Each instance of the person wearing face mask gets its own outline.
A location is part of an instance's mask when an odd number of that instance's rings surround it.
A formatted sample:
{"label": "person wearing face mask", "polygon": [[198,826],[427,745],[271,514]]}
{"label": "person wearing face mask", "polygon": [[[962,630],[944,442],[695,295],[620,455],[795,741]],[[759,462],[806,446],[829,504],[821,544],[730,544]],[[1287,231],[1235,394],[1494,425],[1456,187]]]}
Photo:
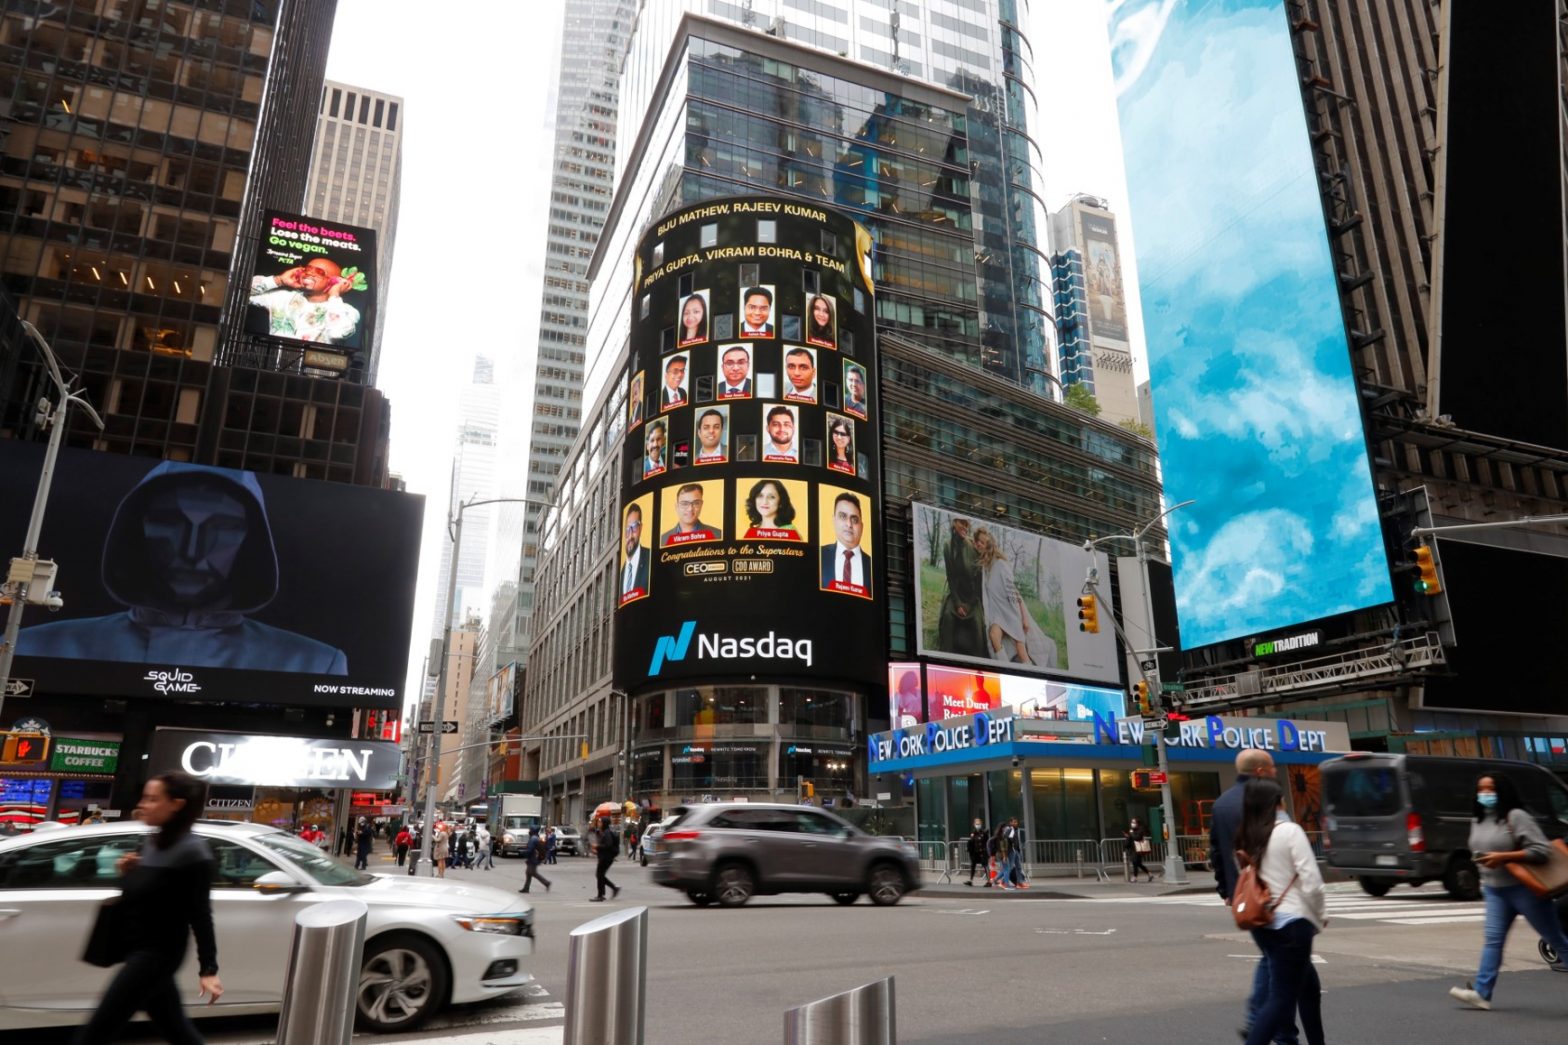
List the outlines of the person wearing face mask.
{"label": "person wearing face mask", "polygon": [[1132,818],[1124,834],[1127,855],[1130,863],[1130,874],[1133,881],[1137,881],[1137,876],[1141,871],[1149,882],[1153,882],[1153,876],[1143,861],[1143,856],[1151,851],[1152,847],[1147,829],[1138,818]]}
{"label": "person wearing face mask", "polygon": [[1477,976],[1463,987],[1450,988],[1450,995],[1471,1008],[1489,1010],[1502,960],[1504,945],[1516,916],[1522,916],[1543,939],[1557,949],[1558,960],[1551,967],[1558,972],[1568,972],[1568,943],[1550,900],[1538,897],[1511,875],[1506,866],[1512,863],[1541,864],[1549,860],[1549,845],[1533,816],[1523,806],[1513,781],[1504,775],[1486,775],[1477,779],[1473,822],[1467,844],[1480,871],[1485,907],[1482,951]]}
{"label": "person wearing face mask", "polygon": [[989,835],[981,819],[977,818],[973,821],[972,829],[967,841],[967,845],[970,863],[966,885],[973,886],[973,878],[977,867],[986,879],[984,885],[989,888],[992,884],[986,872],[988,857],[988,841]]}
{"label": "person wearing face mask", "polygon": [[17,653],[30,656],[337,675],[349,674],[345,654],[335,647],[250,618],[278,598],[281,571],[261,488],[254,473],[171,461],[158,464],[120,501],[104,542],[101,572],[104,591],[127,610],[111,615],[37,625],[21,630]]}

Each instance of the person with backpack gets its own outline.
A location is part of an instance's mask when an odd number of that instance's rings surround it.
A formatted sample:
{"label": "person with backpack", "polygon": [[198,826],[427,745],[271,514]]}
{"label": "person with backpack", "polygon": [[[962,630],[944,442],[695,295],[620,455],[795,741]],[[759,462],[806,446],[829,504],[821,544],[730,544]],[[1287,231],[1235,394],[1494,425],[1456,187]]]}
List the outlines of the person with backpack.
{"label": "person with backpack", "polygon": [[621,889],[608,879],[607,872],[619,852],[619,837],[612,827],[608,817],[600,817],[593,847],[597,857],[596,880],[598,895],[590,899],[593,903],[606,901],[605,888],[609,888],[617,898]]}
{"label": "person with backpack", "polygon": [[1537,896],[1510,873],[1508,863],[1540,864],[1549,861],[1550,847],[1534,817],[1524,807],[1513,780],[1501,774],[1486,774],[1477,779],[1473,821],[1467,844],[1480,871],[1485,907],[1482,954],[1476,977],[1463,987],[1450,987],[1449,995],[1475,1009],[1489,1010],[1503,955],[1504,946],[1516,916],[1522,916],[1541,938],[1556,949],[1557,960],[1551,968],[1568,973],[1568,943],[1551,901]]}
{"label": "person with backpack", "polygon": [[1283,790],[1273,777],[1257,777],[1247,782],[1243,795],[1241,824],[1234,841],[1238,878],[1232,897],[1232,910],[1239,927],[1249,927],[1255,943],[1268,958],[1270,970],[1267,998],[1251,1026],[1244,1045],[1268,1045],[1299,1017],[1308,1045],[1324,1045],[1320,982],[1312,960],[1313,938],[1326,924],[1324,885],[1311,844],[1301,826],[1283,816]]}
{"label": "person with backpack", "polygon": [[532,882],[537,878],[549,892],[553,884],[538,871],[539,864],[545,855],[545,843],[536,826],[530,826],[528,839],[525,845],[524,855],[526,867],[525,885],[518,892],[529,893]]}

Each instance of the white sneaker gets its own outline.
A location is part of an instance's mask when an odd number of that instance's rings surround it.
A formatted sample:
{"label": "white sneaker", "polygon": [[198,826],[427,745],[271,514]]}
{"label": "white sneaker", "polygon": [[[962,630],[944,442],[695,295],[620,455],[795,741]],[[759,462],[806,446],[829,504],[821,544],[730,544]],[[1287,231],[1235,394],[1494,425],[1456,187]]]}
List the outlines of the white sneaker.
{"label": "white sneaker", "polygon": [[1451,996],[1471,1007],[1482,1010],[1491,1010],[1491,1004],[1489,1000],[1481,996],[1468,984],[1464,987],[1453,987],[1448,991]]}

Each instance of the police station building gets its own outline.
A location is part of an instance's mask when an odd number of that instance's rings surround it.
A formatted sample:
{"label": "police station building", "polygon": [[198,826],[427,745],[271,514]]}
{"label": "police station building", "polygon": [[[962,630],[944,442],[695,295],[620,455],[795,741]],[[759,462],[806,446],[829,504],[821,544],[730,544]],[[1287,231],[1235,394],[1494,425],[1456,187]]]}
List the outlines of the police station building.
{"label": "police station building", "polygon": [[[1123,832],[1134,817],[1162,837],[1161,797],[1152,732],[1146,734],[1141,720],[1096,715],[1088,722],[1020,717],[1002,709],[874,734],[867,741],[872,794],[881,799],[913,791],[918,836],[924,856],[935,856],[939,843],[964,839],[977,819],[992,829],[1004,819],[1017,817],[1030,844],[1031,863],[1118,862]],[[1179,844],[1189,863],[1205,861],[1213,800],[1235,780],[1234,757],[1245,748],[1270,750],[1285,788],[1287,809],[1309,832],[1319,829],[1319,763],[1350,750],[1348,730],[1344,723],[1251,717],[1208,716],[1180,723],[1179,734],[1169,742],[1169,766]]]}

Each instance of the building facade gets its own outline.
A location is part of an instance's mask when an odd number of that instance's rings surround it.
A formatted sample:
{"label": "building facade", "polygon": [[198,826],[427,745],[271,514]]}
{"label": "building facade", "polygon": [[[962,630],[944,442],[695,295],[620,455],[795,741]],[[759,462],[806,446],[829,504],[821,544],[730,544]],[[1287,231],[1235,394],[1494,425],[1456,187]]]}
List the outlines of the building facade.
{"label": "building facade", "polygon": [[[649,4],[642,13],[623,79],[621,177],[594,263],[585,403],[593,403],[558,481],[542,534],[530,661],[520,705],[521,732],[552,737],[533,749],[539,775],[559,817],[576,816],[620,787],[660,801],[714,792],[793,796],[798,778],[838,801],[863,791],[865,734],[888,713],[884,690],[769,683],[624,694],[612,688],[609,659],[612,608],[619,590],[616,459],[627,433],[627,348],[633,313],[632,250],[644,231],[675,207],[752,192],[834,209],[858,220],[872,233],[881,378],[882,538],[888,645],[874,655],[913,659],[916,646],[910,553],[911,503],[929,503],[1072,540],[1131,528],[1159,513],[1153,445],[1122,429],[1063,407],[1032,388],[1028,339],[987,340],[982,320],[991,286],[985,213],[1007,175],[975,141],[995,128],[975,121],[975,96],[788,38],[791,30],[718,21]],[[709,755],[672,766],[668,793],[653,793],[654,763],[626,765],[625,753],[658,749],[663,757],[721,727],[731,768],[719,773]],[[639,65],[644,54],[661,56],[652,70]],[[1036,256],[1034,241],[1008,249]],[[588,736],[587,759],[574,738]]]}
{"label": "building facade", "polygon": [[1064,388],[1080,384],[1094,396],[1101,408],[1100,416],[1113,422],[1142,422],[1133,368],[1128,308],[1114,216],[1103,199],[1081,194],[1051,216],[1051,260],[1054,282],[1060,377]]}
{"label": "building facade", "polygon": [[[402,114],[402,98],[328,80],[323,87],[308,182],[302,209],[309,216],[375,229],[377,236],[377,315],[384,315],[394,252],[400,198]],[[356,374],[366,383],[375,384],[384,324],[375,325],[372,343]]]}

